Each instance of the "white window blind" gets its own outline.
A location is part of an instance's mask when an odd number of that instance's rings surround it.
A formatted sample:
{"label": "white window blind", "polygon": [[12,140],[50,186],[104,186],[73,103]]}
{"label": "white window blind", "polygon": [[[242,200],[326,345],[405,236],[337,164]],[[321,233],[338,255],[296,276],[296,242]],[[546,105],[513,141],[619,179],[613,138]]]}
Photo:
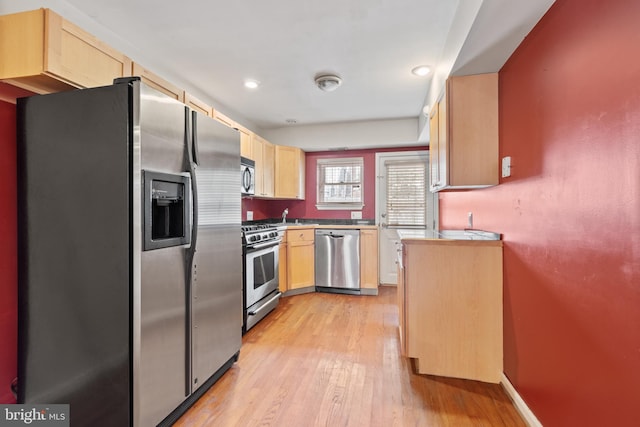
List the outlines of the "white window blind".
{"label": "white window blind", "polygon": [[363,205],[363,157],[345,158],[318,159],[317,164],[317,209],[362,209]]}
{"label": "white window blind", "polygon": [[426,223],[426,162],[416,161],[387,161],[385,163],[387,178],[387,222],[388,226],[397,227],[425,227]]}

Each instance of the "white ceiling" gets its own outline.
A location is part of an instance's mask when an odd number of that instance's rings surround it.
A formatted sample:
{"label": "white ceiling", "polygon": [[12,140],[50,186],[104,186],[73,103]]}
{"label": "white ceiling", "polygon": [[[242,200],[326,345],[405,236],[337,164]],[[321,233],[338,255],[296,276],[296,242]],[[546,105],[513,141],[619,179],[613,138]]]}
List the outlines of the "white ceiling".
{"label": "white ceiling", "polygon": [[[22,1],[0,0],[0,13],[44,7],[51,8],[167,79],[175,82],[229,115],[241,117],[263,129],[283,128],[286,119],[294,119],[301,125],[417,117],[439,90],[438,72],[443,78],[452,73],[497,72],[520,42],[550,6],[554,0],[328,0],[317,2],[298,0],[194,0],[183,2],[163,0],[32,0]],[[332,93],[321,92],[314,84],[314,76],[321,72],[337,73],[343,80],[342,86]],[[427,79],[413,76],[409,70],[420,64],[430,65],[434,71]],[[252,91],[242,87],[246,78],[258,80],[262,86]]]}

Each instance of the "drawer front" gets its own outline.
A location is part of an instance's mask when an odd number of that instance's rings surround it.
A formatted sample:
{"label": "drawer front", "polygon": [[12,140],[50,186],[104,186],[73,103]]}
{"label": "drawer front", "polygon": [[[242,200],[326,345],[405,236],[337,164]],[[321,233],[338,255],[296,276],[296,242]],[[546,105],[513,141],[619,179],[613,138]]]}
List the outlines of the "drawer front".
{"label": "drawer front", "polygon": [[303,242],[314,242],[315,233],[313,228],[309,229],[303,229],[287,230],[287,236],[286,238],[288,243]]}

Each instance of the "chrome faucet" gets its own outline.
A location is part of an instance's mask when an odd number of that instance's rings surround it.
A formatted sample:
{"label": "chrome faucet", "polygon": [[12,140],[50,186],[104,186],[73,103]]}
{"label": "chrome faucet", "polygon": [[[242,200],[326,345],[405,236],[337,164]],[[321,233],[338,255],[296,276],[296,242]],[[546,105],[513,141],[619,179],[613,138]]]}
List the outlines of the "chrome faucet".
{"label": "chrome faucet", "polygon": [[285,208],[285,209],[282,214],[282,223],[286,223],[286,217],[288,214],[289,213],[288,208]]}

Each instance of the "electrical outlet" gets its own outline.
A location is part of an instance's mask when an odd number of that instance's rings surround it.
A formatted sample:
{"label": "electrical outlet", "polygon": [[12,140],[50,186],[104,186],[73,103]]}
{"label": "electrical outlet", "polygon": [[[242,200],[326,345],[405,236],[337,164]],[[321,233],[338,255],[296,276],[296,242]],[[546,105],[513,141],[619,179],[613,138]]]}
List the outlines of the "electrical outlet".
{"label": "electrical outlet", "polygon": [[351,219],[362,219],[362,212],[360,211],[351,211]]}
{"label": "electrical outlet", "polygon": [[248,211],[246,212],[247,220],[248,221],[252,221],[253,219],[253,211]]}
{"label": "electrical outlet", "polygon": [[501,174],[503,178],[511,176],[511,171],[510,173],[511,167],[511,158],[512,157],[509,156],[502,158],[502,174]]}

